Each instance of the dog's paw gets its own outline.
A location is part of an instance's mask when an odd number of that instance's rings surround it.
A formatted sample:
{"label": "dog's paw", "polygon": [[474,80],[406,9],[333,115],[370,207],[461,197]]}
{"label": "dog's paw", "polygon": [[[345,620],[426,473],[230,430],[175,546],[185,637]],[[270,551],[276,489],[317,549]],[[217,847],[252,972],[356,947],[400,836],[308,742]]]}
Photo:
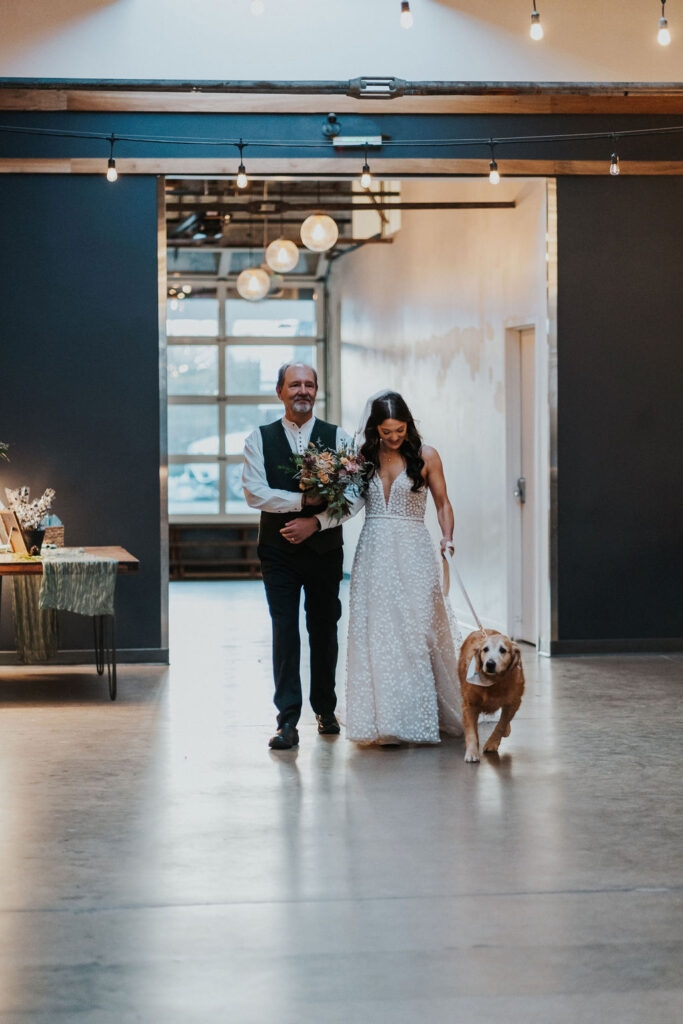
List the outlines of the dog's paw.
{"label": "dog's paw", "polygon": [[490,740],[486,742],[483,748],[483,753],[496,753],[498,752],[500,740],[496,740],[492,742]]}
{"label": "dog's paw", "polygon": [[478,763],[480,760],[480,755],[478,749],[474,748],[467,748],[464,759],[466,763]]}

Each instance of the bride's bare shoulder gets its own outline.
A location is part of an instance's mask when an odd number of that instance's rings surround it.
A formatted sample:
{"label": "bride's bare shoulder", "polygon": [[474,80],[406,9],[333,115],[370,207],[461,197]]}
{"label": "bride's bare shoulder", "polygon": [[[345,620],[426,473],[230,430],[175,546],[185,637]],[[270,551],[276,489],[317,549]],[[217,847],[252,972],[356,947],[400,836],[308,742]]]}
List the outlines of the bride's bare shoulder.
{"label": "bride's bare shoulder", "polygon": [[426,464],[432,463],[440,459],[437,449],[432,446],[426,444],[422,444],[421,449],[421,455]]}

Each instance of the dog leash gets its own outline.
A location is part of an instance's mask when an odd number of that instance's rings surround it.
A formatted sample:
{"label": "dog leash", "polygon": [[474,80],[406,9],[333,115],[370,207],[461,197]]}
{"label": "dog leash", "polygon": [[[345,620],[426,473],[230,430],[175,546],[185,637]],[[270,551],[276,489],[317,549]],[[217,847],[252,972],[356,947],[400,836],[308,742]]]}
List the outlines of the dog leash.
{"label": "dog leash", "polygon": [[486,640],[488,636],[473,606],[458,570],[454,560],[454,553],[449,546],[442,552],[442,556],[444,564],[443,569],[444,580],[443,585],[444,596],[448,596],[450,588],[450,572],[451,568],[461,589],[479,630]]}

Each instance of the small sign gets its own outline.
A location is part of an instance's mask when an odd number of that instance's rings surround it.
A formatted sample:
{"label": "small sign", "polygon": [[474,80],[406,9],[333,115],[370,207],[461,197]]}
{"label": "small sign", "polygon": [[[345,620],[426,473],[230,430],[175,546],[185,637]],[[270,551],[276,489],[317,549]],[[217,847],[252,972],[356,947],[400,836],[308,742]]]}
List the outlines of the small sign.
{"label": "small sign", "polygon": [[28,554],[27,549],[15,512],[3,508],[0,512],[0,522],[5,540],[3,541],[9,545],[14,553]]}

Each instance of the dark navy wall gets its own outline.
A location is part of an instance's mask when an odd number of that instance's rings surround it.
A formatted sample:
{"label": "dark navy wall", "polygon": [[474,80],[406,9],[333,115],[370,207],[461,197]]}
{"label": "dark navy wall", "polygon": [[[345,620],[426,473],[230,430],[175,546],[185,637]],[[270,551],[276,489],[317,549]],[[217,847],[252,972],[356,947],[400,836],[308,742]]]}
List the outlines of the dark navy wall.
{"label": "dark navy wall", "polygon": [[[247,170],[250,157],[332,157],[333,144],[321,132],[327,115],[109,113],[105,112],[42,112],[2,111],[2,125],[19,128],[153,138],[187,139],[196,144],[117,140],[114,155],[132,158],[209,158],[225,160],[226,173],[236,172],[237,147],[224,141],[244,139]],[[362,137],[382,135],[386,141],[381,157],[490,157],[489,144],[435,145],[414,146],[421,140],[465,140],[571,133],[615,132],[632,129],[662,128],[680,125],[680,116],[596,115],[424,115],[392,114],[389,102],[386,114],[339,114],[342,134]],[[615,142],[609,139],[560,140],[529,143],[512,142],[496,147],[497,159],[583,159],[604,160],[607,171],[611,152],[616,148],[623,160],[683,160],[683,134],[663,134],[651,137],[633,137]],[[0,131],[0,156],[34,158],[101,157],[105,169],[110,146],[105,139],[39,136],[4,131]],[[362,151],[342,151],[342,156],[362,158]],[[334,97],[330,97],[330,110],[334,110]],[[278,143],[277,147],[265,145],[267,141]]]}
{"label": "dark navy wall", "polygon": [[[67,544],[123,545],[143,561],[139,575],[118,580],[117,627],[119,648],[148,649],[160,648],[159,342],[158,322],[156,178],[123,178],[111,185],[103,176],[59,175],[3,175],[0,181],[1,273],[0,439],[11,443],[11,464],[0,466],[0,488],[27,483],[36,494],[51,485],[57,491],[55,510],[65,523]],[[63,649],[92,647],[92,623],[77,616],[63,616]],[[9,591],[4,585],[1,648],[12,649]]]}
{"label": "dark navy wall", "polygon": [[640,646],[668,646],[655,641],[683,637],[683,477],[681,473],[683,357],[683,179],[679,177],[607,178],[561,178],[558,182],[558,360],[559,650],[579,649],[581,641],[644,641]]}

